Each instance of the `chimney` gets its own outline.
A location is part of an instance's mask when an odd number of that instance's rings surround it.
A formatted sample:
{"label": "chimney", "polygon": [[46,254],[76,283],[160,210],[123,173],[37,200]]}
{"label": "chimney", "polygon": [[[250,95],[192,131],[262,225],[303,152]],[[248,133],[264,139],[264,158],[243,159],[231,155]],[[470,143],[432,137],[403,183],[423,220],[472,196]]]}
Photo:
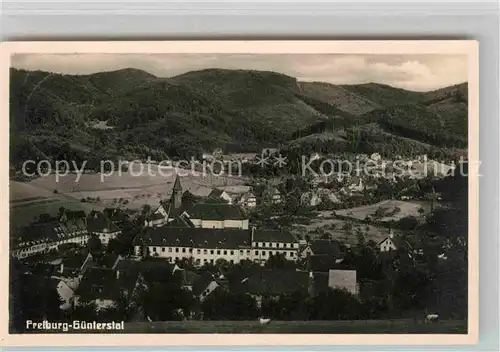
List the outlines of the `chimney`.
{"label": "chimney", "polygon": [[389,236],[389,237],[391,240],[394,236],[393,231],[394,230],[390,229]]}
{"label": "chimney", "polygon": [[251,242],[253,242],[255,230],[257,228],[254,226],[252,226],[251,231]]}
{"label": "chimney", "polygon": [[118,270],[116,270],[116,279],[119,279],[120,275],[120,271]]}
{"label": "chimney", "polygon": [[62,275],[64,268],[64,263],[61,263],[60,268],[60,272]]}

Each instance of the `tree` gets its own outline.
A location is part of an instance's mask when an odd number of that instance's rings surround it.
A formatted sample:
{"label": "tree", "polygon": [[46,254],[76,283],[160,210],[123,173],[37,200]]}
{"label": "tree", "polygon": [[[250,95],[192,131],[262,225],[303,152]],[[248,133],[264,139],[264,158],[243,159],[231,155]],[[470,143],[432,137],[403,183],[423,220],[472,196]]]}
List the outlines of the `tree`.
{"label": "tree", "polygon": [[93,234],[89,237],[87,244],[87,247],[89,251],[92,255],[98,255],[102,253],[102,249],[103,249],[102,243],[98,236],[97,236]]}
{"label": "tree", "polygon": [[185,317],[189,316],[194,307],[195,300],[191,292],[182,288],[178,283],[172,282],[167,282],[165,283],[160,283],[152,284],[147,291],[141,294],[140,303],[144,312],[152,321],[181,320]]}
{"label": "tree", "polygon": [[60,306],[62,302],[56,288],[56,282],[49,277],[29,275],[24,274],[15,262],[11,268],[10,283],[10,325],[13,330],[19,332],[26,331],[26,320],[39,321],[47,320],[56,321],[62,319],[63,315]]}
{"label": "tree", "polygon": [[297,266],[295,262],[286,259],[285,254],[277,253],[278,254],[270,255],[269,259],[265,262],[264,267],[269,269],[274,268],[280,269],[291,268],[296,268]]}
{"label": "tree", "polygon": [[151,206],[148,204],[144,204],[141,208],[141,214],[145,216],[149,216],[151,212]]}
{"label": "tree", "polygon": [[317,320],[350,320],[359,319],[362,311],[360,301],[355,296],[345,289],[330,289],[328,291],[319,293],[318,295],[311,300],[310,315],[310,319]]}
{"label": "tree", "polygon": [[307,292],[296,290],[298,291],[279,295],[278,299],[271,297],[265,297],[263,298],[261,311],[263,316],[268,316],[278,320],[308,320],[310,315],[308,304],[308,294]]}
{"label": "tree", "polygon": [[255,320],[259,315],[259,313],[255,299],[246,294],[231,293],[223,289],[217,289],[201,303],[201,308],[203,315],[203,320]]}

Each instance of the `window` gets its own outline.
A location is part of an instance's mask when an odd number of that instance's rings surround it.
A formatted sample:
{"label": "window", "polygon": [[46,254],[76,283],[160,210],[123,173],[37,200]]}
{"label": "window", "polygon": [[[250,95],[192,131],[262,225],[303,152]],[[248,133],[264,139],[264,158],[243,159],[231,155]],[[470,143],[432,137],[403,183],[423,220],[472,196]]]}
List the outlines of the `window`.
{"label": "window", "polygon": [[186,248],[182,248],[182,253],[185,253],[186,252]]}
{"label": "window", "polygon": [[230,252],[231,255],[234,255],[234,251],[232,249]]}
{"label": "window", "polygon": [[200,254],[200,249],[197,249],[197,254]]}
{"label": "window", "polygon": [[250,255],[250,250],[247,250],[246,253],[248,255]]}
{"label": "window", "polygon": [[227,255],[227,250],[224,250],[223,254],[226,255]]}
{"label": "window", "polygon": [[214,259],[211,259],[210,262],[212,264],[214,264]]}
{"label": "window", "polygon": [[289,253],[290,257],[294,257],[294,252],[291,252]]}
{"label": "window", "polygon": [[255,251],[255,255],[258,255],[259,253],[259,251]]}
{"label": "window", "polygon": [[165,252],[165,247],[162,247],[162,252]]}
{"label": "window", "polygon": [[284,244],[283,243],[279,243],[279,248],[283,248],[284,246]]}
{"label": "window", "polygon": [[155,247],[153,247],[153,252],[156,252],[157,250],[157,248]]}
{"label": "window", "polygon": [[272,243],[272,247],[275,248],[277,247],[277,244],[276,243]]}
{"label": "window", "polygon": [[207,254],[207,250],[205,248],[203,251],[203,254]]}
{"label": "window", "polygon": [[221,251],[219,250],[217,250],[217,254],[220,255],[221,253]]}
{"label": "window", "polygon": [[265,256],[266,254],[266,252],[264,251],[262,251],[262,256]]}
{"label": "window", "polygon": [[193,251],[193,249],[191,248],[189,248],[189,253],[192,253]]}
{"label": "window", "polygon": [[214,250],[210,250],[210,254],[214,255],[212,254],[214,254]]}
{"label": "window", "polygon": [[241,250],[239,251],[240,255],[243,255],[243,250]]}
{"label": "window", "polygon": [[203,262],[206,263],[207,261],[207,259],[203,259]]}
{"label": "window", "polygon": [[262,242],[259,242],[258,245],[258,247],[262,247],[263,246]]}
{"label": "window", "polygon": [[179,248],[175,248],[175,252],[178,253],[179,252]]}

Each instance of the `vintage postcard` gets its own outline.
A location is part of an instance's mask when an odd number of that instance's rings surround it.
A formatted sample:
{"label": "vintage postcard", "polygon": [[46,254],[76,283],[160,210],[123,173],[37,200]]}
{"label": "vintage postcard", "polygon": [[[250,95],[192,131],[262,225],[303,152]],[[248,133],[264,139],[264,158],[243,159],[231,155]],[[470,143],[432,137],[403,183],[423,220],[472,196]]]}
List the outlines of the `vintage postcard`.
{"label": "vintage postcard", "polygon": [[2,162],[10,168],[2,183],[2,220],[9,233],[2,236],[1,257],[4,282],[1,323],[2,346],[294,345],[371,344],[469,344],[478,341],[478,50],[476,41],[222,41],[128,42],[15,42],[1,44]]}

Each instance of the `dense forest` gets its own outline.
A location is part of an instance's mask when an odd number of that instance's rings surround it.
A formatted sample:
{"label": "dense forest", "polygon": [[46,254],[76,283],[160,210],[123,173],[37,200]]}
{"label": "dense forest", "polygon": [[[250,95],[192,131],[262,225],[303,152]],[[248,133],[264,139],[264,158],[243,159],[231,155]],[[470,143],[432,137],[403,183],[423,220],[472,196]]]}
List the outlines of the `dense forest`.
{"label": "dense forest", "polygon": [[355,151],[409,154],[418,153],[452,154],[467,147],[467,83],[427,93],[412,92],[376,83],[338,86],[314,82],[303,83],[283,74],[261,71],[212,69],[190,72],[173,78],[160,78],[143,71],[131,69],[85,75],[65,75],[46,72],[10,69],[10,98],[11,166],[16,169],[26,160],[72,158],[78,160],[92,160],[122,158],[157,158],[194,156],[217,147],[240,151],[255,151],[265,145],[284,145],[306,150],[318,147],[325,151]]}

